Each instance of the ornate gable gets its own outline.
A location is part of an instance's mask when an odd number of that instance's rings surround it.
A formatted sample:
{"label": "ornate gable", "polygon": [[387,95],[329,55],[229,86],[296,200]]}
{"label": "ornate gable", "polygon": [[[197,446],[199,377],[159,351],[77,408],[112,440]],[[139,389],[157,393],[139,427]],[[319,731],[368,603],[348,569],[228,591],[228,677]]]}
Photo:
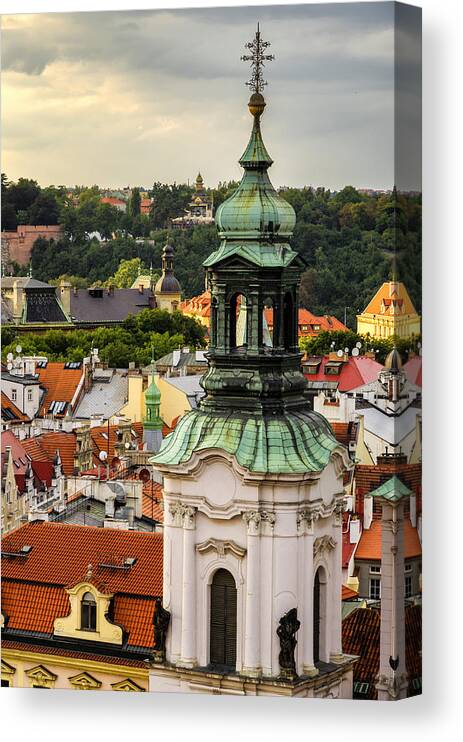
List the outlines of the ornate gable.
{"label": "ornate gable", "polygon": [[58,676],[42,665],[38,665],[24,672],[29,678],[31,687],[53,688],[57,677]]}
{"label": "ornate gable", "polygon": [[115,691],[141,692],[145,692],[145,689],[140,686],[129,678],[123,680],[116,683],[111,684],[112,689]]}
{"label": "ornate gable", "polygon": [[88,673],[87,672],[83,672],[79,674],[69,678],[69,681],[73,687],[77,690],[97,690],[101,688],[102,682],[98,680]]}

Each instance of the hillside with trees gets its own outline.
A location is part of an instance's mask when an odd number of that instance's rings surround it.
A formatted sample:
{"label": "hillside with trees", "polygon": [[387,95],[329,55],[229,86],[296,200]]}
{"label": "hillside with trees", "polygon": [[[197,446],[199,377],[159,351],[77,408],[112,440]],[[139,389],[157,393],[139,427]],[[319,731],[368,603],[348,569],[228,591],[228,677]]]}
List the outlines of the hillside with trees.
{"label": "hillside with trees", "polygon": [[[106,282],[117,274],[121,261],[138,259],[145,269],[152,265],[155,272],[160,272],[162,247],[168,239],[175,247],[175,271],[186,299],[204,291],[203,260],[219,245],[215,226],[198,226],[184,230],[170,229],[170,220],[184,213],[193,191],[189,185],[154,183],[150,193],[154,203],[150,214],[140,214],[140,189],[134,188],[125,213],[108,203],[101,203],[98,186],[73,188],[71,198],[64,186],[41,188],[35,181],[22,178],[15,184],[2,175],[2,224],[4,229],[14,229],[17,223],[63,224],[63,237],[57,241],[38,239],[34,246],[31,259],[33,276],[47,282],[65,275],[88,285]],[[317,314],[333,314],[343,321],[345,310],[348,325],[355,328],[355,315],[364,308],[381,283],[395,276],[405,283],[418,312],[421,308],[421,196],[417,194],[366,194],[348,186],[336,193],[323,188],[284,188],[281,193],[294,207],[298,219],[291,244],[306,261],[307,268],[302,277],[301,304]],[[216,207],[233,192],[238,183],[228,182],[208,191]],[[92,232],[99,232],[104,242],[91,237]]]}

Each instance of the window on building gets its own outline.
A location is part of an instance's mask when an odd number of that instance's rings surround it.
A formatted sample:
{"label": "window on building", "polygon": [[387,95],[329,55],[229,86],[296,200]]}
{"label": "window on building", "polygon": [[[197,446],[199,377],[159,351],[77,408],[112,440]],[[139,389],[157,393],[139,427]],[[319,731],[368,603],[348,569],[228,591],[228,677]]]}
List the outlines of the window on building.
{"label": "window on building", "polygon": [[410,563],[406,564],[405,565],[405,573],[412,572],[412,564]]}
{"label": "window on building", "polygon": [[16,389],[12,389],[11,396],[12,401],[15,402],[17,401],[17,391]]}
{"label": "window on building", "polygon": [[379,600],[381,596],[381,580],[378,578],[370,578],[369,585],[369,595],[370,599],[375,600]]}
{"label": "window on building", "polygon": [[353,691],[354,697],[364,697],[368,694],[369,688],[369,683],[359,681],[355,681],[353,685]]}
{"label": "window on building", "polygon": [[370,570],[369,568],[370,573],[375,574],[381,574],[381,566],[379,565],[370,565]]}
{"label": "window on building", "polygon": [[219,569],[214,575],[211,586],[210,629],[210,664],[224,666],[233,669],[236,665],[237,621],[237,594],[236,585],[233,577],[227,570]]}
{"label": "window on building", "polygon": [[81,629],[93,631],[96,631],[96,600],[92,593],[86,592],[82,598],[81,607]]}
{"label": "window on building", "polygon": [[1,679],[1,687],[10,687],[10,681],[6,679]]}
{"label": "window on building", "polygon": [[32,389],[28,389],[27,396],[28,402],[32,402],[33,398],[33,391]]}
{"label": "window on building", "polygon": [[405,578],[405,598],[410,598],[412,595],[412,576],[410,575],[406,575]]}

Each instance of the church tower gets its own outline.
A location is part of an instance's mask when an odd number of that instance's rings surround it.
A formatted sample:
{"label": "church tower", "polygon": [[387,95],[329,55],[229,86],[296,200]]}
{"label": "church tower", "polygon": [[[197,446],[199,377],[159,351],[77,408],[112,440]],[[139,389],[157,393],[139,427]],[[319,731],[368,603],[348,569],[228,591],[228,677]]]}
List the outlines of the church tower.
{"label": "church tower", "polygon": [[177,309],[181,299],[181,289],[180,284],[174,273],[174,249],[172,245],[166,244],[163,249],[162,254],[162,274],[155,286],[154,292],[156,301],[156,307],[162,310],[166,310],[171,313]]}
{"label": "church tower", "polygon": [[[217,209],[216,222],[222,244],[205,262],[211,298],[209,366],[201,382],[206,394],[197,408],[185,415],[151,462],[164,475],[164,565],[163,608],[171,615],[165,643],[151,669],[151,690],[345,697],[352,697],[352,658],[343,657],[341,643],[341,578],[343,471],[350,465],[346,450],[337,443],[325,418],[310,410],[297,335],[298,292],[303,261],[288,243],[296,223],[293,208],[274,189],[267,174],[272,162],[262,139],[261,120],[266,105],[262,93],[262,63],[271,58],[258,32],[248,47],[253,70],[249,108],[253,123],[250,140],[240,161],[245,173],[236,192]],[[264,322],[264,308],[273,310],[273,336],[270,340]]]}
{"label": "church tower", "polygon": [[143,421],[143,441],[146,446],[146,450],[157,453],[162,445],[162,431],[163,425],[160,413],[161,394],[156,384],[154,374],[154,360],[152,360],[152,368],[151,381],[144,394],[145,400],[145,415]]}

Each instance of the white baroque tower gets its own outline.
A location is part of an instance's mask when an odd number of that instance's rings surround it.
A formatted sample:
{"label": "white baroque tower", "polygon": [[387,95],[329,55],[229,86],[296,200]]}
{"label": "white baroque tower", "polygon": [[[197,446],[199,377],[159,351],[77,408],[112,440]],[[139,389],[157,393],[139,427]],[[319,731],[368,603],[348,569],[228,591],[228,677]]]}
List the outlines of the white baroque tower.
{"label": "white baroque tower", "polygon": [[[260,91],[262,84],[260,62],[254,68],[249,106],[254,122],[250,141],[240,161],[245,172],[238,190],[217,209],[216,222],[223,243],[205,262],[211,297],[211,333],[207,372],[201,382],[206,394],[198,408],[185,415],[151,462],[164,476],[164,559],[163,608],[171,614],[165,648],[152,665],[150,687],[153,691],[169,691],[352,698],[352,657],[343,656],[341,642],[341,574],[343,471],[351,465],[345,449],[337,443],[326,420],[309,408],[297,337],[298,290],[303,262],[288,244],[296,219],[292,207],[272,188],[267,172],[272,163],[263,142],[259,123],[266,104]],[[251,45],[252,59],[260,60],[266,47],[258,31]],[[273,335],[269,344],[263,321],[264,307],[273,309]]]}

